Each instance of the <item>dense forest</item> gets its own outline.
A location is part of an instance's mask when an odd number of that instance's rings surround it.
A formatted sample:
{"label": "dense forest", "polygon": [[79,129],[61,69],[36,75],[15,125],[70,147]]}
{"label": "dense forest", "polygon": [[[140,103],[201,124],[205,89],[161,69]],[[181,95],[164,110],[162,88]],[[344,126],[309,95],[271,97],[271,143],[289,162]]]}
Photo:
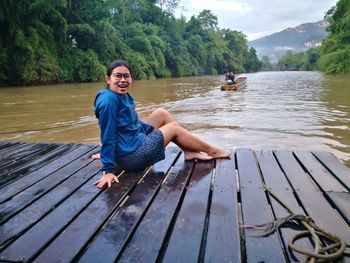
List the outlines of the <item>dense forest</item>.
{"label": "dense forest", "polygon": [[127,60],[133,69],[134,79],[142,79],[210,74],[221,74],[230,69],[240,72],[249,72],[256,71],[262,66],[257,57],[255,49],[248,47],[246,37],[242,32],[218,28],[218,18],[209,10],[204,10],[187,21],[184,17],[175,18],[174,11],[178,6],[180,0],[33,0],[2,0],[0,8],[0,85],[19,85],[70,82],[85,82],[101,80],[105,73],[105,67],[113,60],[118,58]]}
{"label": "dense forest", "polygon": [[[328,27],[329,35],[322,43],[321,47],[317,48],[313,48],[303,53],[293,53],[290,51],[278,61],[278,66],[282,67],[285,65],[292,69],[303,70],[319,70],[328,73],[350,73],[350,0],[339,0],[336,5],[336,6],[327,11],[325,18],[330,22],[330,26]],[[271,66],[266,59],[262,61],[263,67],[267,67]]]}

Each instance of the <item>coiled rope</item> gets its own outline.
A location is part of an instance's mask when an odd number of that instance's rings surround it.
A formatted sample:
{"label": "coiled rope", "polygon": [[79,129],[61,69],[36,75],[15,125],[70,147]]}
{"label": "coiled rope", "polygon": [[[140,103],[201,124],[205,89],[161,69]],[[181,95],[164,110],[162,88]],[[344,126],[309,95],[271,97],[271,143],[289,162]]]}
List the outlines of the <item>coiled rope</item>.
{"label": "coiled rope", "polygon": [[[344,256],[346,247],[350,247],[344,240],[335,234],[327,231],[318,226],[312,218],[307,216],[297,214],[263,183],[263,185],[265,190],[291,214],[284,218],[279,218],[272,222],[259,225],[243,225],[242,228],[251,228],[256,229],[262,233],[253,236],[258,237],[262,237],[267,236],[273,233],[281,227],[288,227],[300,229],[304,229],[289,240],[288,247],[293,251],[304,255],[308,257],[306,261],[309,262],[316,262],[316,260],[329,261],[334,261]],[[304,237],[311,237],[313,241],[314,251],[310,251],[293,245],[295,241]],[[321,242],[321,239],[328,241],[326,242]]]}

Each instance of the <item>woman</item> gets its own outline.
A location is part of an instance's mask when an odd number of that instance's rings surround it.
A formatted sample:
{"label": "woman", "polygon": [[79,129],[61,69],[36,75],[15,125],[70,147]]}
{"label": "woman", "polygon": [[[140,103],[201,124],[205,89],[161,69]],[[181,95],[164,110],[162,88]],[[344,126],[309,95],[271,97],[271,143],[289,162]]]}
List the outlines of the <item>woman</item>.
{"label": "woman", "polygon": [[124,61],[120,60],[116,60],[108,67],[105,79],[107,84],[107,88],[101,90],[97,93],[94,104],[95,108],[95,114],[98,119],[99,125],[101,129],[101,149],[100,156],[93,156],[97,158],[101,157],[103,175],[95,184],[98,188],[102,188],[107,184],[109,188],[113,182],[119,182],[116,174],[117,170],[139,170],[151,165],[165,158],[165,146],[172,142],[178,145],[184,152],[184,156],[186,160],[198,159],[203,160],[209,160],[215,158],[229,158],[230,152],[224,150],[213,146],[200,139],[185,129],[176,122],[167,110],[160,108],[157,109],[148,116],[144,122],[139,120],[136,111],[133,97],[128,93],[132,83],[132,73],[128,64]]}

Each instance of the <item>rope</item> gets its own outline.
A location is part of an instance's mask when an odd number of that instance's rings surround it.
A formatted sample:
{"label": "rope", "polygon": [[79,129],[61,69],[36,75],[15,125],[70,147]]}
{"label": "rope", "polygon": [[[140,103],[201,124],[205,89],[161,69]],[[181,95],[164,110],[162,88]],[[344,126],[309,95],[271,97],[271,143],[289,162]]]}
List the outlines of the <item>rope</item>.
{"label": "rope", "polygon": [[[261,233],[253,236],[258,237],[264,237],[273,233],[281,227],[289,227],[295,229],[304,229],[289,240],[288,247],[293,251],[304,255],[312,259],[308,262],[316,262],[316,260],[331,261],[336,260],[344,256],[346,247],[350,247],[344,240],[335,234],[327,231],[318,226],[312,218],[304,215],[297,214],[263,183],[264,189],[291,214],[284,218],[278,218],[274,221],[269,223],[258,225],[243,225],[242,228],[249,228],[258,229]],[[295,241],[304,237],[311,237],[314,245],[314,251],[310,251],[293,245]],[[321,242],[321,239],[326,240],[326,245]]]}

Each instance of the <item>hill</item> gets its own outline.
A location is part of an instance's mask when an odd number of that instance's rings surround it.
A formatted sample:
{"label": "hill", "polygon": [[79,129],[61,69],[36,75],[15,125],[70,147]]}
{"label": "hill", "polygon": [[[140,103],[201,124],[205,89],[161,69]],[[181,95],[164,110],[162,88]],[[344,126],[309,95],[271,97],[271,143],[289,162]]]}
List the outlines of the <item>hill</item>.
{"label": "hill", "polygon": [[288,28],[276,33],[254,40],[248,42],[248,45],[256,49],[258,57],[260,58],[265,55],[269,57],[272,62],[275,62],[281,57],[289,50],[296,52],[301,52],[306,50],[312,47],[316,47],[321,45],[323,39],[327,37],[328,33],[326,30],[329,24],[327,21],[323,20],[313,23],[305,23],[293,28]]}

